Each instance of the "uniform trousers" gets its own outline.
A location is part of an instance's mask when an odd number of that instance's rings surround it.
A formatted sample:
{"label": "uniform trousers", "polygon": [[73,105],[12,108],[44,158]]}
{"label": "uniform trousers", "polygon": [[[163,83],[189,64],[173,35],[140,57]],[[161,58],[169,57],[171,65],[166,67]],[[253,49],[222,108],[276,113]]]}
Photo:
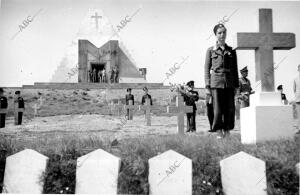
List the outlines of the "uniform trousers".
{"label": "uniform trousers", "polygon": [[196,108],[195,110],[194,108],[192,113],[187,113],[187,131],[196,131],[196,119],[195,121],[196,115]]}
{"label": "uniform trousers", "polygon": [[213,131],[221,130],[228,131],[233,129],[234,127],[235,119],[235,115],[234,92],[234,88],[212,88],[211,90],[213,98],[214,119],[212,127]]}
{"label": "uniform trousers", "polygon": [[0,128],[4,128],[5,126],[5,122],[6,114],[0,114]]}

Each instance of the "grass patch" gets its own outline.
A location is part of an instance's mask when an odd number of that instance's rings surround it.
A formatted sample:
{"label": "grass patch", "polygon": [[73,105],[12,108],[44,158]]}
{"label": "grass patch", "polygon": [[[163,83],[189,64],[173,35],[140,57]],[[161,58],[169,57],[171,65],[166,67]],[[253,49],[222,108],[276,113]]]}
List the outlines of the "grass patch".
{"label": "grass patch", "polygon": [[109,139],[103,138],[96,134],[81,133],[63,134],[57,132],[44,134],[39,133],[31,134],[27,133],[27,135],[9,136],[0,135],[0,185],[2,184],[6,157],[26,148],[31,148],[49,157],[50,158],[43,178],[45,182],[44,187],[44,193],[75,193],[76,162],[77,158],[90,152],[96,149],[101,148],[121,158],[121,167],[118,179],[118,193],[123,194],[149,194],[148,171],[148,159],[153,157],[170,149],[174,150],[193,160],[193,194],[223,194],[221,181],[219,161],[240,151],[246,152],[256,157],[266,161],[268,193],[282,195],[296,194],[299,189],[299,176],[296,175],[295,164],[299,162],[300,144],[300,137],[298,136],[293,140],[283,140],[266,142],[255,145],[244,145],[240,143],[239,135],[233,135],[229,139],[221,140],[217,140],[212,136],[201,137],[197,136],[161,135],[146,136],[142,137],[120,140],[117,146],[111,148],[111,143]]}

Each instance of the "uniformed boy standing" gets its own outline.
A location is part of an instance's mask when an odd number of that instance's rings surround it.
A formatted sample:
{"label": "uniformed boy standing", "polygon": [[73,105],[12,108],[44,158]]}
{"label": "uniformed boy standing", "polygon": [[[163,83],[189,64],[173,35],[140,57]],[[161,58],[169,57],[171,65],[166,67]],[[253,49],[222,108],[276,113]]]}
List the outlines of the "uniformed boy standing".
{"label": "uniformed boy standing", "polygon": [[184,102],[186,103],[186,106],[192,106],[193,108],[193,112],[191,113],[187,113],[187,132],[195,132],[196,130],[196,112],[197,108],[195,102],[199,100],[199,96],[198,92],[193,90],[194,88],[194,81],[189,81],[187,84],[188,88],[187,92],[182,94],[184,98]]}
{"label": "uniformed boy standing", "polygon": [[22,124],[22,120],[23,112],[20,112],[19,109],[25,109],[24,101],[22,97],[21,98],[21,94],[20,91],[16,91],[15,94],[14,104],[15,112],[15,125],[20,125]]}
{"label": "uniformed boy standing", "polygon": [[[126,105],[129,105],[129,101],[132,100],[132,105],[134,105],[134,97],[131,93],[132,89],[131,88],[127,88],[127,93],[125,97]],[[129,109],[127,109],[127,113],[126,117],[127,115],[127,120],[131,120],[133,119],[129,118]]]}
{"label": "uniformed boy standing", "polygon": [[288,101],[285,94],[283,92],[283,86],[281,85],[280,84],[277,88],[278,92],[280,92],[281,96],[282,103],[285,105],[289,104],[288,103]]}
{"label": "uniformed boy standing", "polygon": [[147,87],[144,87],[143,90],[145,94],[142,96],[142,99],[141,104],[144,105],[146,103],[146,99],[149,99],[150,103],[150,105],[154,105],[152,103],[152,98],[150,94],[148,94],[148,90]]}
{"label": "uniformed boy standing", "polygon": [[[3,88],[0,88],[0,109],[7,109],[8,106],[7,99],[4,95],[4,91]],[[4,128],[5,127],[5,123],[6,113],[0,113],[0,128]]]}

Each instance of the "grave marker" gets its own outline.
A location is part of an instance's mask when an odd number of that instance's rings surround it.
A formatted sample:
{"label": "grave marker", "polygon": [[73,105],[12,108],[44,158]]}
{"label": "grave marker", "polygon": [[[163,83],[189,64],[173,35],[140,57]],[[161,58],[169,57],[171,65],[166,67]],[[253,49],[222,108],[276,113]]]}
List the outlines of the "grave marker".
{"label": "grave marker", "polygon": [[125,105],[124,108],[125,110],[129,109],[128,118],[128,120],[132,120],[133,118],[133,111],[131,111],[138,108],[138,106],[137,105],[133,105],[133,101],[131,100],[129,100],[129,105]]}
{"label": "grave marker", "polygon": [[178,127],[177,127],[179,134],[184,134],[184,117],[186,113],[192,113],[193,111],[193,107],[191,106],[186,106],[184,103],[183,98],[179,92],[176,98],[176,107],[168,106],[167,109],[168,114],[170,111],[170,107],[172,110],[172,112],[177,113],[178,113],[177,118]]}
{"label": "grave marker", "polygon": [[120,165],[120,159],[117,157],[101,149],[97,149],[99,150],[94,151],[83,156],[77,159],[76,180],[76,186],[75,193],[78,194],[117,194],[117,187],[118,177]]}
{"label": "grave marker", "polygon": [[149,159],[149,174],[150,194],[154,195],[169,194],[176,195],[176,194],[180,195],[184,194],[185,195],[192,195],[192,161],[186,157],[172,150],[169,150],[159,155]]}
{"label": "grave marker", "polygon": [[221,172],[221,177],[223,189],[224,193],[230,195],[242,195],[240,194],[247,195],[267,195],[267,191],[266,171],[265,162],[248,154],[244,152],[240,152],[227,158],[221,161],[220,160]]}
{"label": "grave marker", "polygon": [[29,149],[26,149],[22,151],[12,155],[6,158],[3,193],[11,193],[16,194],[20,193],[25,194],[41,194],[43,191],[43,180],[41,183],[41,178],[43,173],[46,169],[48,157],[45,156],[33,150]]}

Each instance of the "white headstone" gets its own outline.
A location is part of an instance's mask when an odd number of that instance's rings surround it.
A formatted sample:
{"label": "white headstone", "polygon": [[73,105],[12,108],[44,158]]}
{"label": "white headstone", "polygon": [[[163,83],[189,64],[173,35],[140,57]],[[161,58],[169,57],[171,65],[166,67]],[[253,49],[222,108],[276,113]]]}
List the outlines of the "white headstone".
{"label": "white headstone", "polygon": [[118,177],[120,165],[120,159],[117,157],[101,149],[97,149],[99,150],[94,151],[83,156],[77,159],[76,180],[76,185],[75,194],[117,194],[117,187]]}
{"label": "white headstone", "polygon": [[29,149],[26,149],[22,151],[10,156],[6,158],[6,161],[4,177],[4,182],[3,193],[11,193],[16,194],[20,193],[25,194],[41,194],[43,191],[43,181],[41,181],[42,175],[46,168],[47,164],[48,157],[45,156],[33,150]]}
{"label": "white headstone", "polygon": [[266,188],[267,190],[266,179],[266,173],[265,162],[248,154],[244,152],[240,152],[227,158],[221,161],[220,160],[221,172],[221,177],[223,189],[224,193],[230,195],[242,195],[240,194],[247,195],[267,195]]}
{"label": "white headstone", "polygon": [[300,176],[300,163],[297,163],[296,166],[296,171],[299,176]]}
{"label": "white headstone", "polygon": [[172,150],[170,150],[150,159],[149,160],[149,174],[150,194],[157,195],[166,194],[179,195],[183,195],[181,194],[187,195],[192,194],[192,161],[186,157]]}

